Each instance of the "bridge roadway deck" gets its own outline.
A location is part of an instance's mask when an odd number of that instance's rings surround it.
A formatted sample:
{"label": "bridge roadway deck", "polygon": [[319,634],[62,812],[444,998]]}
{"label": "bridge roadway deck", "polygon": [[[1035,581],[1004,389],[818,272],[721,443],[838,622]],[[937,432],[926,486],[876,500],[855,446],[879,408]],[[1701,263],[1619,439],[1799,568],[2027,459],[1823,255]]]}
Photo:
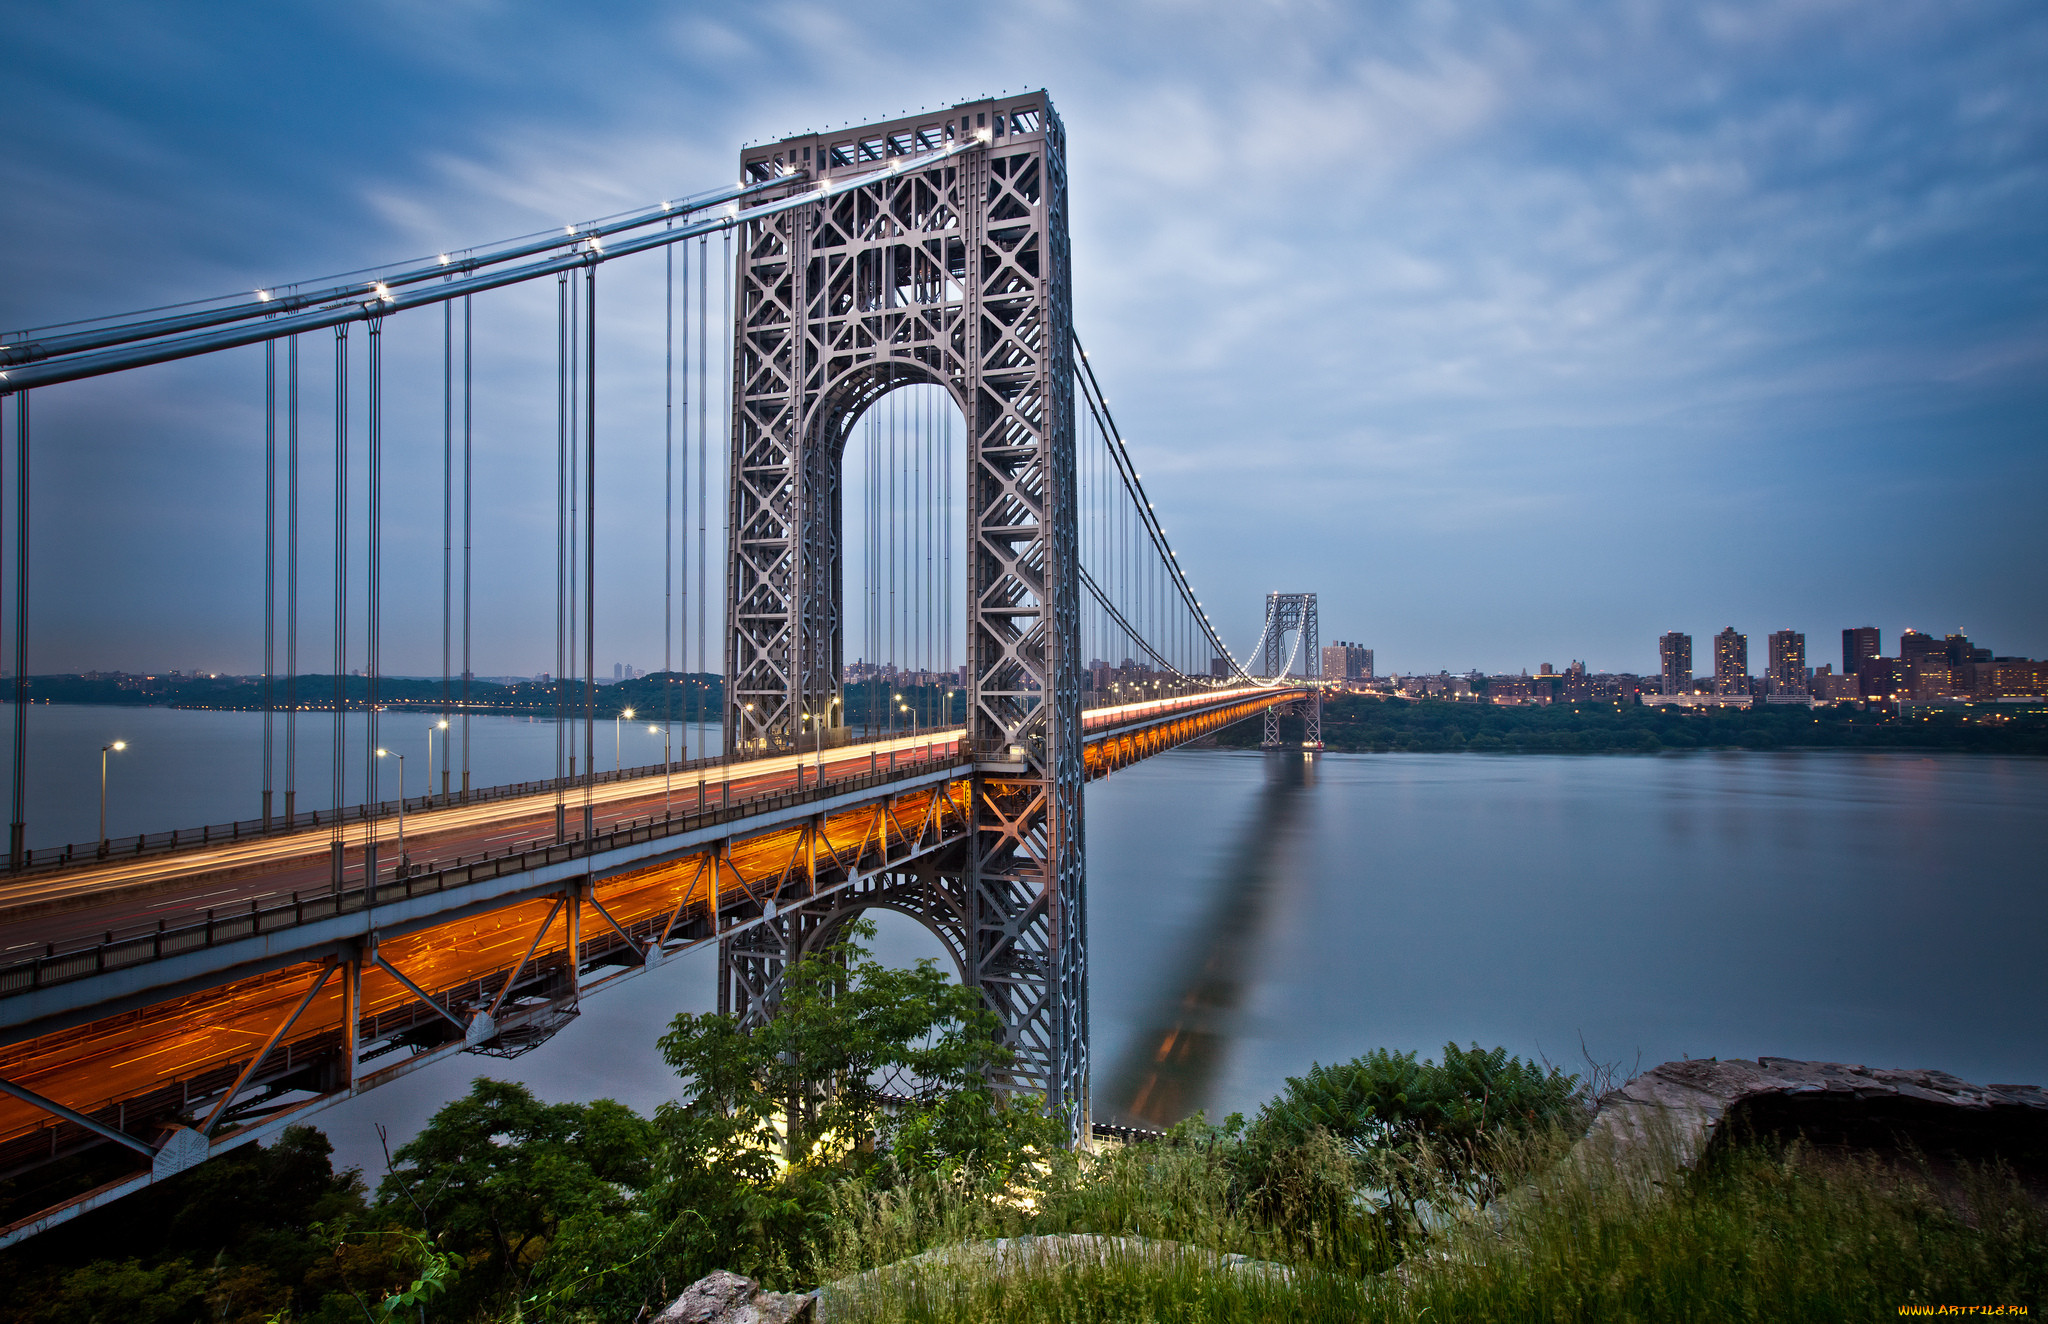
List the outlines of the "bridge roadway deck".
{"label": "bridge roadway deck", "polygon": [[[593,988],[582,970],[612,961],[623,975],[758,918],[795,879],[811,888],[843,887],[961,838],[970,765],[959,757],[957,729],[693,770],[665,791],[661,774],[601,786],[592,806],[596,840],[553,845],[555,793],[407,814],[407,850],[428,867],[404,882],[382,870],[374,918],[362,908],[359,843],[371,825],[395,855],[396,821],[353,826],[354,892],[334,897],[326,828],[126,863],[95,862],[0,888],[7,952],[0,952],[0,1077],[137,1135],[228,1089],[245,1067],[258,1082],[335,1098],[334,1085],[309,1085],[304,1064],[336,1054],[343,1014],[339,979],[311,993],[333,954],[365,938],[433,1000],[430,1006],[381,968],[365,966],[359,1010],[366,1056],[410,1046],[415,1053],[386,1070],[347,1080],[341,1092],[354,1093],[464,1044],[449,1023],[498,997],[507,1028]],[[1087,712],[1089,773],[1096,776],[1299,695],[1285,690],[1237,688]],[[97,1143],[91,1134],[12,1097],[0,1096],[0,1169],[19,1170],[48,1137],[47,1154]],[[589,880],[578,940],[553,919],[555,899],[577,880]],[[230,1140],[270,1129],[263,1114],[228,1114],[221,1135]],[[257,1065],[249,1059],[302,1001],[298,1022]],[[581,793],[569,793],[569,824],[580,830]],[[165,945],[162,933],[196,935]],[[706,813],[696,814],[701,775]]]}

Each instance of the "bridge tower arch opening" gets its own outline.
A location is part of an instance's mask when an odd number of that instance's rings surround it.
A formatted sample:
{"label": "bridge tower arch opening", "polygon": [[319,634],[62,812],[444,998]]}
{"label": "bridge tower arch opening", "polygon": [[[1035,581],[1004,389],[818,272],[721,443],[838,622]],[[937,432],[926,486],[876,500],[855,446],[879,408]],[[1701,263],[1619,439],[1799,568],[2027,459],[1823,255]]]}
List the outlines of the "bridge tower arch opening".
{"label": "bridge tower arch opening", "polygon": [[[824,572],[839,594],[833,606],[842,654],[829,668],[838,683],[826,744],[956,728],[964,719],[963,678],[967,637],[962,588],[967,565],[965,420],[951,391],[941,383],[912,380],[871,397],[857,413],[848,409],[839,427],[834,556]],[[805,749],[817,738],[815,728],[803,736]]]}
{"label": "bridge tower arch opening", "polygon": [[[898,120],[756,146],[741,152],[742,179],[803,178],[817,187],[790,206],[743,221],[737,232],[730,474],[726,742],[739,754],[802,750],[806,716],[833,709],[845,653],[841,469],[848,432],[868,406],[902,384],[937,383],[954,399],[965,422],[960,602],[963,631],[965,838],[900,871],[858,885],[922,893],[925,914],[955,913],[965,974],[1000,1018],[1015,1059],[1004,1087],[1042,1095],[1078,1138],[1087,1122],[1088,1037],[1082,807],[1080,592],[1065,132],[1046,95],[1040,92],[961,104]],[[772,1015],[780,969],[825,919],[795,907],[721,942],[720,1004],[752,1020]],[[835,910],[854,898],[816,901]]]}

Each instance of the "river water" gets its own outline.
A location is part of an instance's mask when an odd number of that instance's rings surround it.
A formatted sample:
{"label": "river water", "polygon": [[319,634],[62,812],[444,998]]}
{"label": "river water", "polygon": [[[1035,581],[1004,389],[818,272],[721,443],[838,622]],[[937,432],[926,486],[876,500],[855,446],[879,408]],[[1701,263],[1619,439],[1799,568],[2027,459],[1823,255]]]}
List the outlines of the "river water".
{"label": "river water", "polygon": [[[1677,1057],[1773,1055],[1943,1069],[1977,1082],[2048,1083],[2048,863],[2048,759],[1845,752],[1695,753],[1648,756],[1300,755],[1188,750],[1158,756],[1088,788],[1093,1110],[1098,1118],[1162,1123],[1194,1111],[1249,1111],[1314,1062],[1342,1061],[1379,1045],[1437,1055],[1446,1041],[1497,1045],[1581,1071],[1587,1058],[1629,1070]],[[653,1041],[674,1013],[711,1008],[711,954],[700,950],[589,998],[579,1019],[542,1048],[512,1062],[457,1056],[320,1115],[343,1161],[381,1175],[380,1123],[398,1144],[478,1074],[525,1080],[550,1100],[615,1097],[645,1112],[672,1093]],[[195,779],[253,801],[253,717],[50,707],[33,714],[50,739],[69,729],[96,786],[99,726],[109,714],[157,743],[166,765],[190,770],[151,811],[138,741],[121,831],[198,821]],[[553,728],[521,719],[480,719],[472,725],[472,760],[489,743],[493,782],[552,771]],[[882,915],[876,953],[895,963],[941,952],[909,919]],[[212,821],[243,811],[224,798]]]}

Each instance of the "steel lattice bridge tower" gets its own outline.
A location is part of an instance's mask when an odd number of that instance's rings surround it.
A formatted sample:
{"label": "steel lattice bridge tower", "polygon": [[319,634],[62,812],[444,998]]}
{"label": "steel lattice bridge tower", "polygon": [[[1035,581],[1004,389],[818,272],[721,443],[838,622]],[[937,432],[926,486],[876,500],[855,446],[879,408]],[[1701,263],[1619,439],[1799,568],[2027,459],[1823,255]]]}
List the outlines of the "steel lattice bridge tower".
{"label": "steel lattice bridge tower", "polygon": [[[913,874],[867,880],[853,894],[788,910],[721,946],[720,1006],[752,1020],[771,1015],[783,964],[833,938],[846,919],[873,905],[902,909],[932,928],[1002,1020],[1016,1059],[1013,1082],[1085,1118],[1088,1069],[1077,511],[1073,382],[1066,350],[1073,337],[1064,131],[1048,100],[1023,108],[962,107],[935,125],[929,116],[871,126],[849,136],[801,136],[743,154],[742,179],[767,180],[794,168],[812,172],[824,185],[817,202],[749,223],[740,231],[732,465],[727,734],[734,748],[797,749],[803,714],[841,714],[844,637],[841,473],[853,422],[887,391],[918,382],[943,386],[967,420],[966,723],[961,749],[974,761],[967,837]],[[908,150],[909,169],[835,189],[892,144]],[[915,154],[965,142],[989,147],[919,168]],[[819,744],[842,739],[844,727],[814,722]]]}
{"label": "steel lattice bridge tower", "polygon": [[[1261,637],[1263,675],[1283,679],[1293,672],[1295,657],[1301,660],[1300,676],[1314,679],[1320,670],[1320,652],[1316,594],[1275,592],[1268,594]],[[1321,688],[1314,688],[1309,697],[1290,707],[1304,719],[1303,747],[1319,751],[1323,748],[1321,729]],[[1283,748],[1277,724],[1283,709],[1277,706],[1266,709],[1263,721],[1261,748],[1273,749]],[[1288,634],[1295,637],[1291,648],[1285,643]]]}
{"label": "steel lattice bridge tower", "polygon": [[[783,970],[870,908],[904,912],[935,934],[999,1018],[1014,1059],[998,1086],[1041,1101],[1079,1141],[1090,1127],[1084,783],[1241,721],[1303,704],[1318,746],[1317,651],[1314,595],[1275,594],[1245,662],[1230,653],[1186,578],[1072,323],[1065,128],[1040,91],[743,150],[738,185],[415,265],[0,337],[0,402],[13,401],[1,582],[13,612],[13,815],[0,918],[20,940],[0,962],[0,1179],[79,1156],[125,1155],[134,1167],[0,1226],[5,1245],[459,1051],[516,1056],[572,1023],[584,996],[696,947],[716,945],[719,1007],[756,1026],[776,1012]],[[31,758],[28,627],[31,399],[106,375],[259,348],[265,423],[264,774],[260,817],[67,845],[34,842],[23,806]],[[664,261],[674,337],[676,255],[682,255],[684,384],[695,345],[698,466],[722,457],[725,545],[716,568],[723,610],[723,752],[600,771],[595,653],[601,480],[598,272],[640,254]],[[472,303],[501,288],[552,279],[557,286],[557,463],[553,778],[487,788],[450,778],[454,729],[469,713],[468,482]],[[846,453],[858,422],[903,388],[942,391],[964,422],[961,720],[948,679],[944,719],[906,729],[850,723]],[[378,785],[385,612],[381,604],[385,322],[438,311],[444,530],[440,788],[392,797]],[[298,638],[300,393],[312,332],[331,333],[334,460],[332,677],[361,668],[362,690],[311,705],[295,700],[297,654],[274,676],[274,617]],[[317,810],[294,803],[290,733],[301,709],[335,724],[333,800]],[[269,776],[274,709],[287,729],[283,813],[274,813]],[[454,664],[456,508],[462,510],[461,669]],[[729,303],[708,312],[714,278],[731,281]],[[698,262],[694,332],[689,313],[691,243]],[[353,761],[344,730],[367,733]]]}

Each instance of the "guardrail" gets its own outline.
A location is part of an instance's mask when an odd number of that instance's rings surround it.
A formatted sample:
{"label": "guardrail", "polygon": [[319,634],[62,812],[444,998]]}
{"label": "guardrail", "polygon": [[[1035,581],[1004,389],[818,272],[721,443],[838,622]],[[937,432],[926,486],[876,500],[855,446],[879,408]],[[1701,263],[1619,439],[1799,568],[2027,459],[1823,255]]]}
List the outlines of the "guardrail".
{"label": "guardrail", "polygon": [[[109,859],[148,856],[290,834],[302,830],[332,827],[338,815],[331,809],[297,812],[288,820],[282,815],[191,827],[27,850],[20,868],[6,871],[12,877]],[[577,776],[524,781],[462,792],[403,798],[406,813],[506,800],[558,790],[571,791],[589,784],[606,785],[660,774],[665,766],[657,763]],[[796,749],[744,752],[668,763],[672,775],[805,752]],[[352,825],[397,814],[402,801],[396,799],[342,807],[338,818]],[[992,747],[983,756],[1000,759],[1003,750]],[[1090,692],[1087,697],[1111,699],[1109,692]],[[1199,697],[1199,690],[1186,695],[1153,697]]]}
{"label": "guardrail", "polygon": [[521,846],[515,843],[496,855],[487,852],[465,863],[465,856],[446,866],[403,873],[395,863],[389,876],[380,869],[375,885],[295,894],[287,901],[266,907],[253,899],[246,909],[208,909],[203,920],[173,928],[163,919],[153,931],[121,937],[107,931],[99,942],[86,939],[61,951],[51,943],[43,953],[0,965],[0,998],[362,910],[383,901],[438,892],[673,835],[743,820],[769,811],[922,776],[942,766],[962,766],[957,756],[935,750],[923,756],[895,760],[893,766],[800,787],[728,800],[694,813],[653,816],[616,825],[591,837]]}

